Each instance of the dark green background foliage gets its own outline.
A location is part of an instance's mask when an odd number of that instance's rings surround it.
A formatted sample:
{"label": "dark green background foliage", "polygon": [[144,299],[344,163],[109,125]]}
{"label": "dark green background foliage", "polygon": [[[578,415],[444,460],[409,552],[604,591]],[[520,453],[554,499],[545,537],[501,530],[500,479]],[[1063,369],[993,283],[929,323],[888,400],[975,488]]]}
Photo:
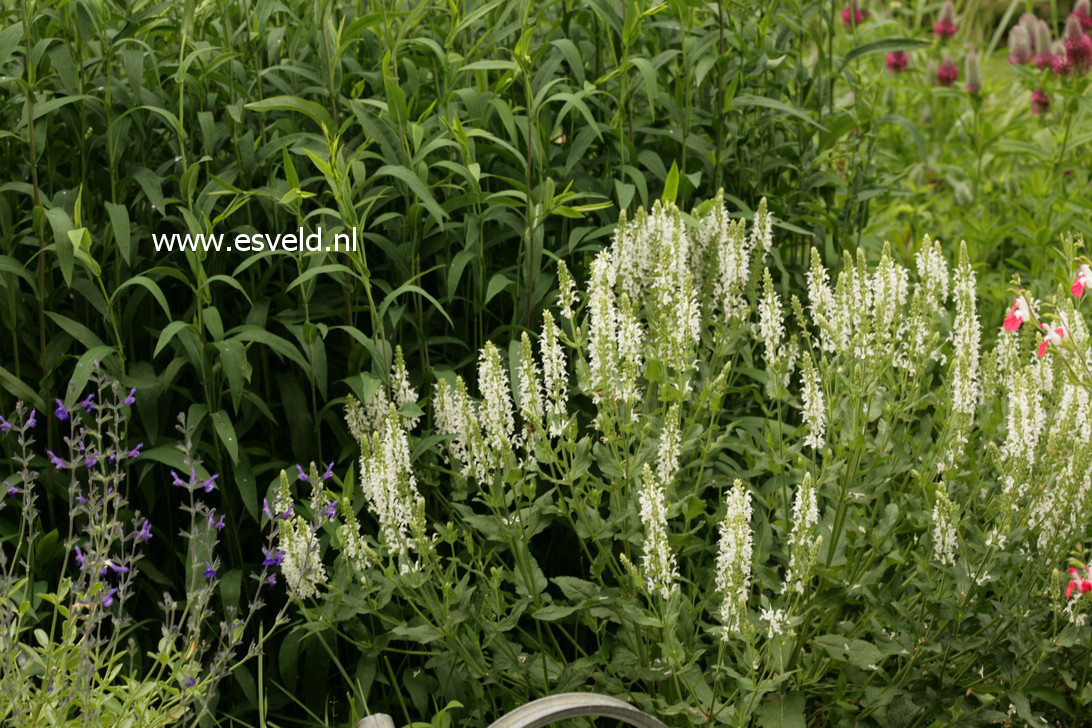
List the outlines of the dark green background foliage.
{"label": "dark green background foliage", "polygon": [[[946,245],[965,234],[1000,286],[1010,258],[1017,269],[1031,268],[1014,239],[1046,244],[1087,213],[1087,170],[1077,165],[1059,195],[1062,154],[1006,97],[981,117],[956,91],[938,96],[915,75],[888,98],[881,53],[928,43],[909,39],[936,9],[921,3],[862,29],[843,30],[835,3],[804,2],[629,2],[384,1],[34,2],[4,2],[0,18],[0,322],[0,412],[19,398],[49,412],[53,398],[76,400],[67,381],[86,382],[95,360],[140,392],[130,439],[145,442],[145,454],[133,470],[130,501],[155,517],[160,546],[176,534],[167,466],[177,467],[175,414],[187,410],[210,471],[220,473],[226,514],[225,586],[255,563],[260,502],[279,469],[310,460],[348,464],[356,451],[339,414],[346,394],[366,387],[361,372],[387,377],[394,343],[402,344],[414,381],[427,392],[434,368],[464,370],[488,338],[507,339],[540,325],[540,311],[555,299],[555,260],[563,258],[583,281],[588,254],[608,242],[619,213],[668,195],[684,209],[722,189],[734,213],[746,218],[764,195],[778,221],[774,266],[785,283],[799,280],[811,244],[833,262],[842,249],[939,234]],[[266,692],[275,710],[324,713],[327,701],[344,695],[329,655],[349,651],[332,632],[316,638],[298,632],[271,649],[264,676],[285,688]],[[152,233],[277,233],[320,226],[329,232],[356,226],[365,242],[361,253],[155,253]],[[926,173],[963,180],[976,159],[975,199],[959,208],[949,188],[915,184]],[[220,704],[225,715],[255,710],[253,664]],[[180,580],[180,563],[145,570],[148,601]],[[42,507],[63,531],[65,495],[58,480]],[[926,103],[945,104],[946,123],[919,128],[918,111]],[[1011,172],[1034,158],[1039,168],[1027,193]],[[996,47],[994,17],[967,30]],[[1090,134],[1075,125],[1069,151],[1082,149]],[[891,203],[875,229],[868,228],[878,199]],[[1075,92],[1057,105],[1082,113]],[[50,429],[46,446],[57,448],[58,431]],[[1022,139],[988,150],[1002,136]]]}

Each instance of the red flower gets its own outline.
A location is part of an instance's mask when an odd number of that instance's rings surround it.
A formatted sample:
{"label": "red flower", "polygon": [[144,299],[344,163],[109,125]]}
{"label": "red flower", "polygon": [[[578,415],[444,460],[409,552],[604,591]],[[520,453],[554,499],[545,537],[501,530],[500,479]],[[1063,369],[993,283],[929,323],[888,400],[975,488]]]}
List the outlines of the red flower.
{"label": "red flower", "polygon": [[1040,115],[1047,113],[1049,110],[1051,102],[1048,96],[1040,89],[1034,89],[1031,94],[1031,111],[1033,114]]}
{"label": "red flower", "polygon": [[949,58],[945,58],[937,69],[936,77],[938,85],[946,87],[953,85],[958,78],[959,72],[957,65]]}
{"label": "red flower", "polygon": [[948,0],[943,6],[939,17],[934,26],[934,32],[937,37],[942,39],[951,38],[956,34],[958,27],[955,22],[954,13],[954,6],[951,0]]}
{"label": "red flower", "polygon": [[1076,18],[1084,30],[1092,29],[1092,11],[1089,0],[1078,0],[1070,16]]}
{"label": "red flower", "polygon": [[886,53],[885,58],[886,64],[889,71],[896,74],[900,73],[908,66],[909,60],[908,54],[902,50],[897,50]]}
{"label": "red flower", "polygon": [[1064,44],[1066,63],[1069,68],[1081,73],[1087,72],[1092,64],[1092,39],[1083,29],[1081,21],[1074,15],[1070,15],[1067,21]]}
{"label": "red flower", "polygon": [[841,13],[841,17],[844,27],[848,29],[860,24],[869,18],[870,14],[868,11],[860,9],[856,0],[852,0],[849,4],[843,7]]}
{"label": "red flower", "polygon": [[1047,350],[1050,345],[1059,345],[1065,336],[1065,331],[1063,327],[1058,327],[1052,332],[1045,324],[1041,324],[1041,328],[1047,332],[1044,339],[1040,344],[1038,348],[1037,354],[1039,358],[1043,358]]}
{"label": "red flower", "polygon": [[1092,268],[1086,264],[1079,265],[1078,273],[1071,287],[1071,293],[1076,297],[1083,297],[1087,287],[1092,284]]}
{"label": "red flower", "polygon": [[1014,301],[1004,321],[1003,327],[1005,331],[1010,332],[1017,331],[1024,322],[1030,319],[1030,312],[1027,303],[1023,296],[1017,296]]}

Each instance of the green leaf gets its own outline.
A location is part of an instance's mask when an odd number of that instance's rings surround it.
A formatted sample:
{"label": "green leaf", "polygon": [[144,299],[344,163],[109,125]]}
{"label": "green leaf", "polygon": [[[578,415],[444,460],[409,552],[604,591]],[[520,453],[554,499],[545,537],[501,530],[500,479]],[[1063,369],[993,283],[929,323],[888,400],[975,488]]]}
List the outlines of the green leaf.
{"label": "green leaf", "polygon": [[797,118],[825,132],[825,127],[815,121],[805,112],[776,99],[752,95],[741,95],[734,98],[729,106],[735,108],[758,107],[767,108]]}
{"label": "green leaf", "polygon": [[805,700],[803,694],[797,691],[792,691],[782,698],[776,697],[762,706],[757,715],[759,725],[765,728],[807,728],[805,716]]}
{"label": "green leaf", "polygon": [[18,45],[22,37],[22,22],[16,22],[16,23],[0,31],[0,69],[2,69]]}
{"label": "green leaf", "polygon": [[228,382],[229,390],[235,410],[237,411],[239,402],[246,381],[249,377],[249,367],[245,350],[243,344],[235,338],[216,343],[223,372]]}
{"label": "green leaf", "polygon": [[281,95],[245,104],[244,108],[262,113],[273,111],[290,111],[304,114],[321,128],[324,124],[328,130],[334,130],[335,126],[329,112],[318,103],[290,95]]}
{"label": "green leaf", "polygon": [[234,427],[227,413],[223,411],[218,411],[211,414],[211,418],[218,437],[228,452],[233,464],[238,463],[239,453],[239,446]]}
{"label": "green leaf", "polygon": [[675,203],[677,194],[679,181],[679,171],[676,163],[674,160],[668,173],[662,198],[664,202]]}
{"label": "green leaf", "polygon": [[897,50],[903,50],[907,51],[931,45],[930,41],[905,37],[897,37],[895,38],[887,38],[867,43],[854,47],[843,57],[839,72],[845,68],[852,61],[867,55]]}
{"label": "green leaf", "polygon": [[439,225],[443,228],[443,222],[448,216],[441,206],[437,203],[433,195],[417,175],[402,165],[388,165],[381,166],[374,174],[375,177],[391,176],[405,183],[415,194]]}
{"label": "green leaf", "polygon": [[46,406],[44,400],[33,389],[16,377],[4,367],[0,366],[0,383],[2,383],[5,389],[18,399],[30,404],[41,412],[46,412]]}
{"label": "green leaf", "polygon": [[131,262],[131,252],[130,221],[127,208],[122,205],[105,201],[104,205],[108,213],[120,254],[127,264]]}
{"label": "green leaf", "polygon": [[143,275],[137,275],[126,280],[116,289],[111,297],[110,302],[113,303],[121,291],[133,285],[138,285],[148,290],[167,316],[168,320],[173,318],[166,298],[159,286],[151,279]]}
{"label": "green leaf", "polygon": [[504,290],[514,282],[502,273],[497,273],[492,276],[489,282],[483,305],[487,305],[497,294]]}

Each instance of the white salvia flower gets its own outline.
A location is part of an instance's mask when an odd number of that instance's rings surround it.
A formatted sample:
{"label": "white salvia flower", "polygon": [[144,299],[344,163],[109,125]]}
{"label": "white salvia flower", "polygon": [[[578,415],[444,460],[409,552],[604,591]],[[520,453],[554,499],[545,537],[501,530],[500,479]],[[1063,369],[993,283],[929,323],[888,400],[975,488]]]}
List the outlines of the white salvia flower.
{"label": "white salvia flower", "polygon": [[540,348],[545,396],[545,407],[550,437],[558,437],[562,434],[567,414],[568,378],[565,354],[560,341],[560,332],[550,311],[545,310]]}
{"label": "white salvia flower", "polygon": [[761,613],[761,619],[766,622],[768,626],[767,637],[771,639],[782,634],[787,620],[786,612],[782,609],[764,608]]}
{"label": "white salvia flower", "polygon": [[657,481],[650,467],[646,464],[643,470],[642,486],[639,491],[640,517],[644,532],[642,567],[646,588],[650,594],[658,594],[664,599],[668,599],[677,588],[678,573],[675,555],[668,542],[666,498],[663,485]]}
{"label": "white salvia flower", "polygon": [[970,416],[974,414],[979,395],[979,372],[981,329],[976,313],[975,289],[976,277],[969,260],[964,242],[960,250],[960,259],[955,276],[954,287],[956,310],[952,336],[953,359],[951,372],[952,406],[956,412]]}
{"label": "white salvia flower", "polygon": [[345,408],[345,419],[349,430],[355,441],[359,443],[363,439],[369,435],[367,416],[360,402],[353,395],[348,395]]}
{"label": "white salvia flower", "polygon": [[593,402],[599,404],[604,398],[611,399],[617,374],[618,362],[616,338],[617,317],[611,276],[611,259],[609,250],[605,249],[596,256],[591,267],[591,276],[588,289],[590,317],[588,340],[589,368]]}
{"label": "white salvia flower", "polygon": [[462,465],[461,474],[466,477],[472,474],[481,482],[490,479],[500,457],[487,447],[478,421],[477,406],[469,395],[465,382],[461,377],[456,377],[456,383],[453,388],[443,378],[436,383],[433,398],[436,430],[439,434],[451,436],[448,446],[451,456]]}
{"label": "white salvia flower", "polygon": [[819,516],[816,491],[813,485],[810,473],[805,473],[804,479],[797,490],[793,507],[793,523],[788,541],[789,565],[785,576],[784,591],[794,590],[798,593],[803,593],[804,587],[821,545],[822,537],[816,533]]}
{"label": "white salvia flower", "polygon": [[533,450],[532,444],[535,436],[542,434],[544,415],[544,405],[537,364],[534,357],[532,345],[527,333],[523,332],[521,339],[521,350],[519,370],[519,384],[520,414],[524,424],[525,431],[524,442],[527,446],[529,451]]}
{"label": "white salvia flower", "polygon": [[488,446],[499,455],[512,449],[515,443],[515,430],[514,415],[510,385],[498,349],[492,342],[487,341],[480,354],[478,370],[478,383],[482,401],[478,411],[480,424]]}
{"label": "white salvia flower", "polygon": [[810,446],[816,450],[821,450],[825,444],[826,412],[824,394],[818,370],[812,357],[811,351],[807,351],[803,356],[801,374],[801,395],[803,402],[803,418],[808,428],[808,434],[804,442],[805,446]]}
{"label": "white salvia flower", "polygon": [[[408,403],[417,404],[418,394],[410,383],[401,346],[397,345],[395,351],[395,355],[391,373],[391,384],[395,405],[399,409]],[[405,427],[412,432],[421,417],[406,418]]]}
{"label": "white salvia flower", "polygon": [[747,623],[746,612],[751,580],[752,534],[750,523],[752,515],[751,495],[737,478],[727,497],[727,509],[725,517],[721,523],[716,568],[716,587],[721,600],[720,621],[724,629],[722,639],[727,641],[731,635],[743,631]]}
{"label": "white salvia flower", "polygon": [[559,259],[558,264],[558,301],[560,305],[560,313],[567,319],[572,320],[574,313],[574,307],[577,302],[577,295],[574,282],[570,273],[564,261]]}
{"label": "white salvia flower", "polygon": [[1043,407],[1040,393],[1033,384],[1030,369],[1036,365],[1018,370],[1009,383],[1009,389],[1006,436],[1001,448],[1001,452],[1005,460],[1019,462],[1029,469],[1034,465],[1039,442],[1046,423],[1046,414]]}
{"label": "white salvia flower", "polygon": [[762,248],[764,256],[770,253],[773,243],[773,216],[768,211],[766,198],[764,196],[760,201],[758,208],[755,212],[751,236],[751,247],[755,249]]}
{"label": "white salvia flower", "polygon": [[626,294],[621,295],[616,316],[616,347],[618,368],[611,373],[612,382],[608,383],[608,388],[612,384],[619,400],[626,404],[634,404],[639,396],[637,381],[643,370],[643,357],[644,331],[637,311]]}
{"label": "white salvia flower", "polygon": [[783,313],[779,296],[774,289],[771,276],[767,267],[764,271],[764,293],[759,305],[759,311],[758,336],[764,345],[764,356],[767,366],[772,368],[777,359],[778,348],[784,335]]}
{"label": "white salvia flower", "polygon": [[348,503],[344,503],[341,508],[343,521],[338,528],[338,538],[341,545],[341,555],[349,564],[358,577],[363,577],[370,565],[368,547],[361,535],[359,524],[351,507]]}
{"label": "white salvia flower", "polygon": [[942,483],[937,486],[936,501],[932,514],[933,524],[933,540],[934,558],[942,565],[954,565],[957,542],[956,522],[957,516],[955,507],[949,499],[945,485]]}
{"label": "white salvia flower", "polygon": [[399,562],[401,571],[405,573],[417,567],[407,561],[410,552],[419,549],[418,537],[424,533],[423,501],[416,487],[416,479],[411,469],[409,445],[406,433],[395,410],[392,405],[385,421],[373,436],[370,447],[362,453],[360,461],[360,481],[369,507],[379,523],[381,539],[391,558]]}
{"label": "white salvia flower", "polygon": [[818,251],[813,247],[811,251],[811,266],[806,276],[808,287],[809,313],[813,322],[820,332],[820,348],[830,354],[840,349],[838,343],[844,339],[848,342],[848,336],[835,328],[839,322],[834,294],[830,286],[828,270],[823,265]]}
{"label": "white salvia flower", "polygon": [[705,221],[703,231],[709,240],[708,245],[715,251],[716,269],[717,275],[714,286],[714,295],[721,312],[728,319],[740,319],[748,307],[744,295],[750,274],[751,242],[746,233],[745,222],[741,220],[735,221],[730,220],[721,194]]}
{"label": "white salvia flower", "polygon": [[923,293],[933,309],[942,309],[948,297],[949,277],[947,262],[939,242],[933,240],[925,234],[921,247],[915,256],[916,268],[919,279],[917,286]]}
{"label": "white salvia flower", "polygon": [[384,387],[380,386],[374,392],[365,405],[365,411],[367,426],[365,431],[370,434],[376,429],[385,418],[390,406],[390,402]]}
{"label": "white salvia flower", "polygon": [[[612,289],[616,279],[621,291],[640,298],[654,258],[650,226],[646,225],[647,213],[639,208],[633,221],[628,221],[624,210],[620,213],[619,220],[614,232],[607,263],[611,266],[610,281]],[[593,280],[595,275],[593,266]]]}
{"label": "white salvia flower", "polygon": [[680,416],[680,409],[677,403],[671,406],[664,419],[660,435],[658,454],[657,475],[661,483],[666,485],[671,483],[678,469],[681,449]]}
{"label": "white salvia flower", "polygon": [[896,263],[891,256],[889,245],[885,244],[880,263],[869,279],[871,289],[872,313],[871,329],[880,346],[874,346],[870,353],[874,356],[891,354],[895,341],[895,324],[906,302],[909,287],[907,270]]}
{"label": "white salvia flower", "polygon": [[326,582],[326,573],[321,559],[319,543],[314,529],[303,517],[296,516],[290,519],[281,521],[278,528],[279,536],[279,546],[283,553],[283,559],[280,566],[289,592],[296,599],[307,599],[317,595],[319,585]]}

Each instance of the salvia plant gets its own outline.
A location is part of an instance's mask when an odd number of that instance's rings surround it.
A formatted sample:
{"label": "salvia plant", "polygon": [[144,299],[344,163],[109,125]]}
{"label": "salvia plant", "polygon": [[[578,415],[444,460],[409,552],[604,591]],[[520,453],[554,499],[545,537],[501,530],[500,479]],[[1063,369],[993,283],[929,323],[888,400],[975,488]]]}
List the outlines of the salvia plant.
{"label": "salvia plant", "polygon": [[[128,726],[197,724],[215,703],[216,686],[245,660],[256,655],[269,631],[258,639],[247,639],[248,626],[260,611],[262,586],[276,583],[267,563],[255,574],[256,586],[245,610],[216,604],[220,576],[219,535],[226,526],[224,516],[204,499],[216,490],[217,475],[208,475],[195,453],[192,428],[179,417],[180,457],[188,473],[171,472],[174,484],[185,492],[182,509],[187,527],[178,535],[163,532],[139,512],[130,510],[126,496],[128,464],[141,456],[142,444],[128,444],[126,429],[137,397],[96,369],[90,376],[91,392],[72,408],[59,399],[51,415],[18,404],[11,418],[0,417],[0,433],[13,441],[19,470],[4,482],[0,508],[17,510],[17,534],[0,553],[0,720],[6,725],[95,725]],[[153,563],[154,540],[181,544],[187,583],[181,593],[162,592],[162,633],[152,649],[145,652],[132,636],[136,626],[131,613],[146,563]],[[41,486],[39,463],[59,472],[67,482],[69,524],[67,534],[42,530],[37,505]],[[55,418],[67,432],[61,454],[35,448],[46,417]],[[55,579],[48,584],[33,579],[50,553],[60,555]]]}
{"label": "salvia plant", "polygon": [[[848,252],[835,275],[813,254],[804,297],[785,294],[769,265],[774,227],[763,203],[751,222],[731,218],[720,197],[686,214],[667,203],[620,220],[610,245],[595,256],[583,290],[560,265],[557,308],[546,312],[538,336],[484,344],[474,380],[441,373],[424,405],[432,425],[420,421],[419,395],[394,364],[395,401],[382,389],[365,402],[349,399],[345,419],[360,445],[359,462],[336,502],[314,466],[298,480],[311,485],[309,499],[297,500],[284,473],[272,507],[286,584],[313,629],[338,631],[385,671],[343,672],[361,706],[374,682],[404,688],[406,719],[456,700],[477,721],[551,691],[596,690],[623,695],[670,722],[734,724],[858,720],[896,723],[1065,721],[1087,702],[1089,576],[1084,562],[1090,490],[1088,384],[1072,379],[1059,355],[1039,356],[1039,333],[983,329],[966,245],[953,262],[926,236],[906,268],[887,250],[874,266]],[[1079,311],[1069,303],[1061,349],[1088,339]],[[1012,316],[1032,316],[1019,300]]]}

